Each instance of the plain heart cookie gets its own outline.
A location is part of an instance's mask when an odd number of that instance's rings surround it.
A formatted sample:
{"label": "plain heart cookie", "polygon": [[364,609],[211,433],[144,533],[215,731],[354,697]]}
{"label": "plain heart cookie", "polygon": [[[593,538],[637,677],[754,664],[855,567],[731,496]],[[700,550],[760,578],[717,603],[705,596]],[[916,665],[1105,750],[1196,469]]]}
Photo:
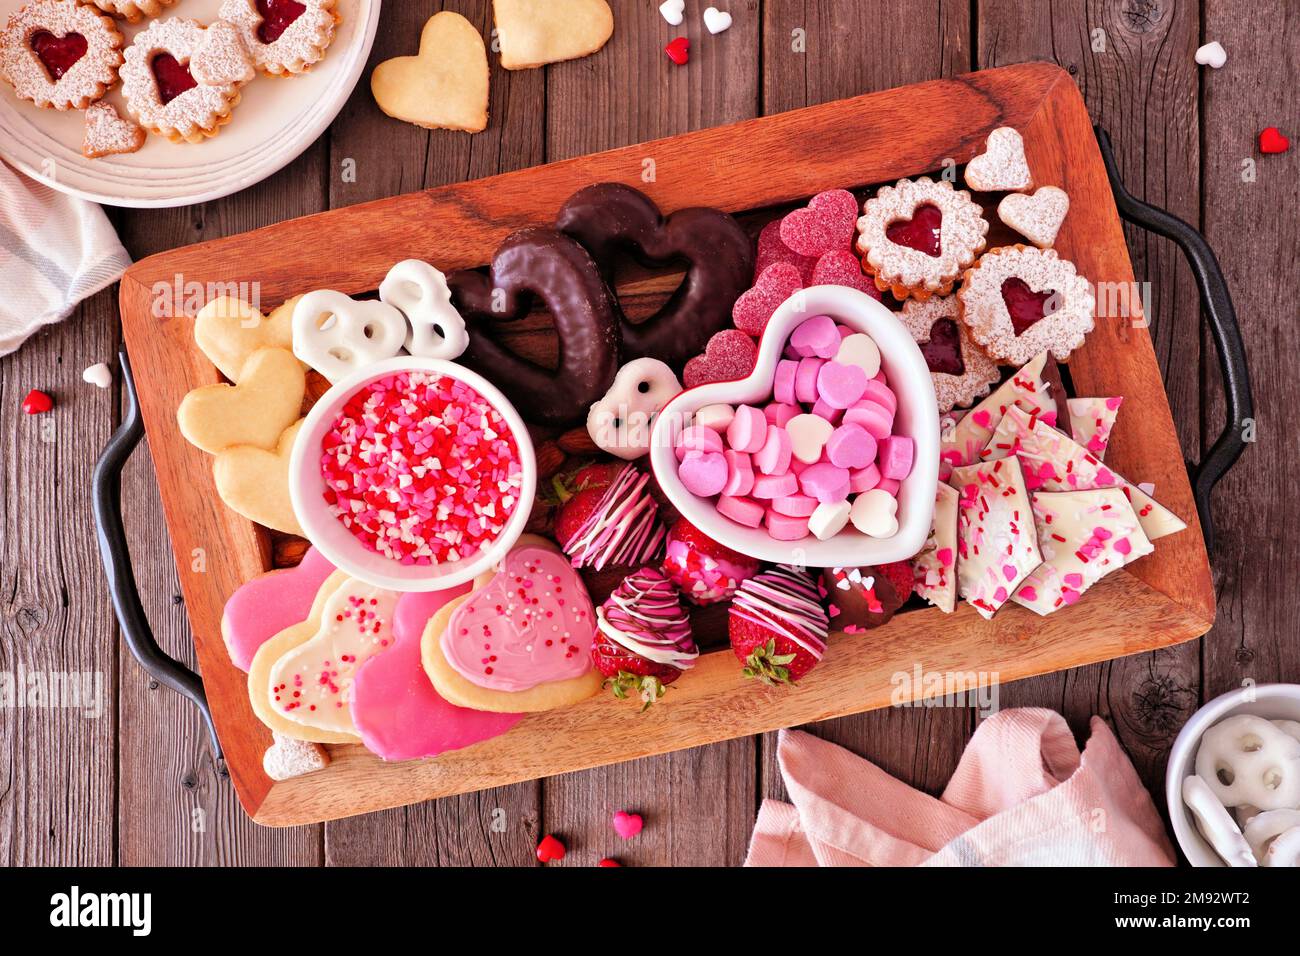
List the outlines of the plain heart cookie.
{"label": "plain heart cookie", "polygon": [[224,296],[211,300],[195,315],[194,336],[199,348],[229,381],[238,383],[245,362],[255,351],[265,348],[293,349],[292,316],[294,307],[301,296],[295,296],[266,316],[244,301]]}
{"label": "plain heart cookie", "polygon": [[177,411],[178,424],[185,438],[200,449],[215,454],[237,445],[249,445],[268,450],[276,448],[285,430],[299,418],[306,385],[304,368],[289,350],[281,348],[268,348],[255,351],[243,365],[238,385],[220,384],[201,387],[187,394]]}
{"label": "plain heart cookie", "polygon": [[289,490],[289,462],[294,442],[302,424],[301,419],[283,432],[274,451],[247,445],[230,447],[217,454],[213,468],[214,481],[219,495],[228,507],[250,520],[274,530],[305,537],[292,506]]}
{"label": "plain heart cookie", "polygon": [[493,0],[494,17],[501,50],[502,67],[511,70],[528,69],[556,62],[583,57],[600,50],[612,35],[614,24],[612,12],[606,0]]}
{"label": "plain heart cookie", "polygon": [[431,16],[422,29],[418,54],[387,60],[376,67],[371,78],[372,93],[380,109],[389,116],[426,128],[477,132],[486,128],[488,119],[489,69],[483,38],[470,22],[458,14],[445,11]]}

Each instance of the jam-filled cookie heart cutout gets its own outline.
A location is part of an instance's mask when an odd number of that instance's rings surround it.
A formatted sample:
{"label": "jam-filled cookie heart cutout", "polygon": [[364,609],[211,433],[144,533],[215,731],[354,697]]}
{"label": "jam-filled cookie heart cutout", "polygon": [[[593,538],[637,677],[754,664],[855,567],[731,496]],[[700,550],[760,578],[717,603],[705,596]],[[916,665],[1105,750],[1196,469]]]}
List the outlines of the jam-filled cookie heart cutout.
{"label": "jam-filled cookie heart cutout", "polygon": [[30,45],[53,82],[58,82],[88,51],[88,42],[82,34],[73,32],[62,36],[56,36],[48,31],[41,30],[33,34],[30,40]]}
{"label": "jam-filled cookie heart cutout", "polygon": [[332,41],[339,18],[335,11],[337,0],[224,0],[218,14],[237,31],[249,53],[256,68],[274,76],[303,73],[324,56],[326,49]]}
{"label": "jam-filled cookie heart cutout", "polygon": [[0,33],[0,74],[11,83],[18,97],[39,106],[62,110],[86,108],[116,82],[122,60],[123,37],[110,19],[89,8],[67,0],[36,0],[15,11]]}
{"label": "jam-filled cookie heart cutout", "polygon": [[[578,242],[557,230],[535,227],[513,232],[496,251],[488,274],[466,269],[448,276],[453,303],[468,323],[470,343],[462,359],[466,365],[490,378],[506,395],[526,419],[540,424],[561,425],[580,417],[609,390],[621,362],[618,310],[592,256]],[[536,297],[550,311],[559,343],[558,365],[552,371],[507,350],[488,329],[496,322],[510,322],[526,317]]]}
{"label": "jam-filled cookie heart cutout", "polygon": [[649,268],[684,262],[689,268],[683,281],[664,306],[644,321],[632,323],[619,311],[624,354],[627,358],[654,357],[677,369],[703,349],[711,336],[727,326],[732,303],[749,287],[754,263],[753,245],[747,233],[732,216],[712,208],[687,208],[664,217],[655,203],[637,189],[618,183],[603,183],[584,188],[568,199],[557,216],[556,227],[582,244],[590,252],[612,290],[616,262],[626,254]]}
{"label": "jam-filled cookie heart cutout", "polygon": [[966,407],[985,394],[1000,378],[997,364],[977,347],[958,318],[959,307],[955,296],[934,296],[924,301],[909,299],[898,316],[917,343],[930,370],[939,411],[943,413],[955,407]]}

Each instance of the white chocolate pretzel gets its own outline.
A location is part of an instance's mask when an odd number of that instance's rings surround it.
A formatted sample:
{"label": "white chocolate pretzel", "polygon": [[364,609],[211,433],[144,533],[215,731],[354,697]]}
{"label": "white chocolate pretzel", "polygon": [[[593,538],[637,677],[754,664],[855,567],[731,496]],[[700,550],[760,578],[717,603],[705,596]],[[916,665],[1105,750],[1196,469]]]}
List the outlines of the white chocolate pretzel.
{"label": "white chocolate pretzel", "polygon": [[401,312],[385,302],[373,300],[356,300],[335,290],[317,290],[303,295],[293,310],[293,354],[334,383],[354,372],[400,353],[407,337],[407,323]]}
{"label": "white chocolate pretzel", "polygon": [[1189,810],[1200,833],[1227,865],[1233,867],[1257,867],[1256,859],[1246,838],[1211,788],[1198,776],[1189,776],[1183,780],[1182,793],[1183,801]]}
{"label": "white chocolate pretzel", "polygon": [[469,339],[464,319],[451,303],[451,294],[443,273],[428,263],[413,258],[394,264],[379,287],[380,300],[402,311],[410,325],[405,344],[409,354],[433,359],[454,360],[468,348]]}
{"label": "white chocolate pretzel", "polygon": [[658,412],[681,391],[680,383],[670,367],[661,360],[645,357],[628,362],[620,369],[606,394],[591,406],[587,420],[587,429],[594,443],[603,450],[625,460],[633,460],[649,453],[651,428]]}
{"label": "white chocolate pretzel", "polygon": [[1226,808],[1249,804],[1265,810],[1300,809],[1300,743],[1264,718],[1246,714],[1239,714],[1227,718],[1206,730],[1202,736],[1195,759],[1196,774],[1207,784]]}

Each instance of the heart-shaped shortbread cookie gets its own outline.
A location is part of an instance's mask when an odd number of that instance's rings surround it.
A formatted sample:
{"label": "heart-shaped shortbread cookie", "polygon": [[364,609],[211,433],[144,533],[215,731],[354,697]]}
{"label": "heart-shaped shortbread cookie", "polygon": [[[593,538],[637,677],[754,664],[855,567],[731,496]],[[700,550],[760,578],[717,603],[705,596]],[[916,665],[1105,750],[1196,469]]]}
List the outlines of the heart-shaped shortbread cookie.
{"label": "heart-shaped shortbread cookie", "polygon": [[243,365],[239,385],[220,384],[201,387],[188,393],[177,411],[178,424],[185,438],[204,451],[215,454],[237,445],[248,445],[267,450],[275,448],[285,430],[299,418],[305,388],[305,371],[291,351],[279,347],[255,351]]}
{"label": "heart-shaped shortbread cookie", "polygon": [[244,364],[252,353],[263,348],[276,348],[292,350],[292,310],[300,296],[293,297],[266,316],[242,300],[222,296],[210,301],[196,314],[194,328],[195,340],[200,349],[227,379],[237,383]]}
{"label": "heart-shaped shortbread cookie", "polygon": [[972,158],[966,167],[965,182],[972,189],[979,191],[1024,191],[1033,188],[1032,176],[1024,153],[1023,140],[1019,132],[1010,127],[999,127],[990,133],[987,140],[985,152]]}
{"label": "heart-shaped shortbread cookie", "polygon": [[303,420],[299,420],[283,432],[274,452],[248,445],[239,445],[228,448],[216,456],[213,469],[214,482],[221,498],[232,510],[257,523],[274,530],[306,537],[292,507],[289,489],[289,458]]}
{"label": "heart-shaped shortbread cookie", "polygon": [[85,111],[86,125],[82,151],[87,158],[97,158],[109,155],[130,153],[140,149],[146,138],[145,130],[130,120],[122,117],[111,103],[103,100],[91,104]]}
{"label": "heart-shaped shortbread cookie", "polygon": [[1015,230],[1040,248],[1048,248],[1052,246],[1069,209],[1069,198],[1066,192],[1054,186],[1043,186],[1032,194],[1018,193],[1007,194],[998,205],[998,214],[1003,223]]}
{"label": "heart-shaped shortbread cookie", "polygon": [[493,0],[495,23],[500,44],[502,67],[512,70],[526,69],[585,56],[600,50],[612,34],[614,25],[612,12],[606,0]]}
{"label": "heart-shaped shortbread cookie", "polygon": [[426,128],[440,128],[477,132],[487,127],[489,72],[485,46],[479,32],[461,15],[445,11],[434,15],[423,26],[418,55],[394,58],[380,63],[371,75],[371,89],[377,104],[387,115]]}

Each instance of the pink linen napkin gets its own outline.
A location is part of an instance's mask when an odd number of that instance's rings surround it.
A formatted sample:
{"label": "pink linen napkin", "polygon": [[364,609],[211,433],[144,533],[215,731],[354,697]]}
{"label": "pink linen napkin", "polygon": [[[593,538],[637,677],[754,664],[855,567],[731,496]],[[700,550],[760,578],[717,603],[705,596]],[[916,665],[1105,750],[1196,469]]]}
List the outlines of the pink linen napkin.
{"label": "pink linen napkin", "polygon": [[781,731],[777,756],[791,804],[768,799],[762,803],[745,866],[1172,866],[1176,860],[1160,817],[1128,758],[1104,720],[1092,717],[1090,738],[1081,754],[1063,717],[1047,709],[1025,708],[998,712],[979,725],[941,797],[935,798],[901,783],[867,760],[801,731]]}

